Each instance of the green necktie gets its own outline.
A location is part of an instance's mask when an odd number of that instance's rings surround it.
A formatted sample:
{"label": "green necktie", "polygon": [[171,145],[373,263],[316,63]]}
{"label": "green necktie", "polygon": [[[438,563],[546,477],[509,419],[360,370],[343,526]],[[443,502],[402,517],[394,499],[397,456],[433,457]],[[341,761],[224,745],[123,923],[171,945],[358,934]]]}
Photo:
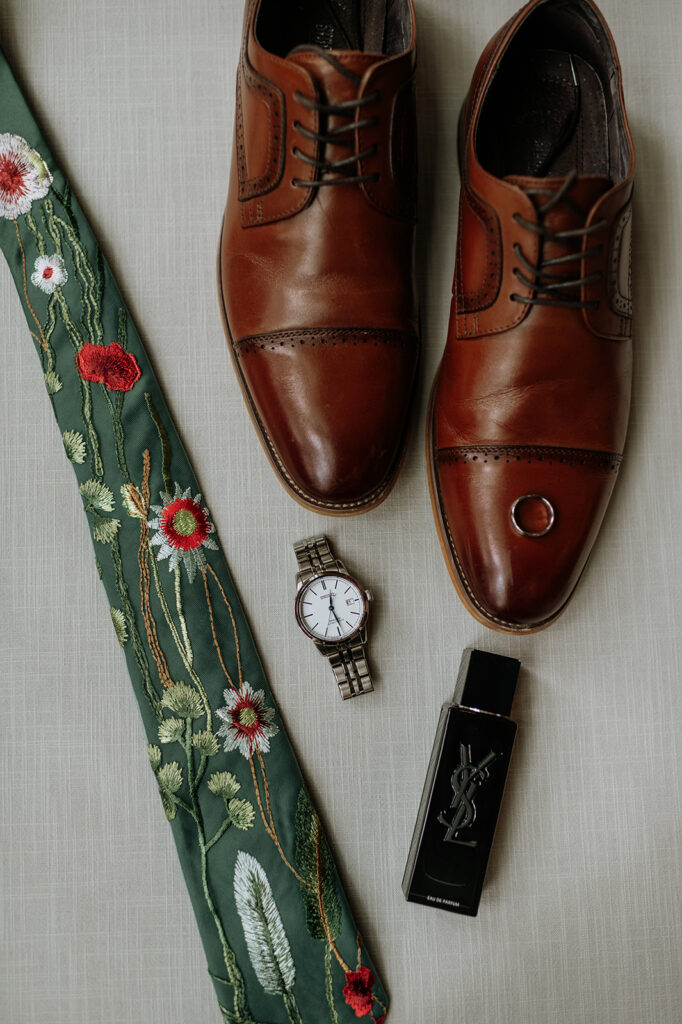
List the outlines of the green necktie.
{"label": "green necktie", "polygon": [[171,825],[224,1020],[246,1024],[345,1024],[358,1018],[383,1022],[388,999],[362,946],[326,840],[279,717],[208,510],[138,336],[97,243],[0,50],[0,244],[18,289],[66,450],[76,474],[94,544],[97,568],[110,600],[113,625],[125,655],[149,742],[149,757]]}

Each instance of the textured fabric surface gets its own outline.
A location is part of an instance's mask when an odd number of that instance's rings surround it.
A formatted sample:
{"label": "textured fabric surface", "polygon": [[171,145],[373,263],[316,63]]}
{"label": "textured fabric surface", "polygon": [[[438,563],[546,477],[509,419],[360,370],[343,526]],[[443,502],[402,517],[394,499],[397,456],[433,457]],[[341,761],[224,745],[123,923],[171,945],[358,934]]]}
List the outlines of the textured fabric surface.
{"label": "textured fabric surface", "polygon": [[[225,350],[215,289],[215,256],[229,163],[241,3],[212,0],[93,3],[8,0],[0,13],[0,39],[87,211],[146,343],[211,507],[285,722],[332,837],[357,919],[392,997],[391,1024],[678,1024],[680,1000],[680,663],[679,594],[682,412],[678,342],[681,216],[677,194],[682,152],[676,0],[603,2],[624,66],[625,92],[638,158],[635,219],[636,372],[632,426],[616,496],[583,582],[565,615],[546,633],[519,639],[495,636],[468,616],[456,597],[440,554],[428,500],[423,450],[425,399],[443,346],[452,276],[457,209],[456,116],[480,49],[515,7],[499,0],[476,6],[425,0],[418,4],[421,197],[420,262],[425,353],[419,419],[397,487],[384,506],[358,520],[326,521],[298,507],[284,494],[259,447]],[[36,358],[12,281],[0,272],[4,351],[0,367],[0,456],[4,504],[0,617],[2,623],[0,857],[0,1018],[14,1024],[177,1024],[220,1019],[181,872],[148,764],[139,716],[96,572],[81,503],[49,405],[36,381]],[[520,734],[479,916],[472,920],[404,903],[400,883],[441,701],[450,695],[462,647],[469,644],[520,657],[524,666],[514,707]],[[341,704],[329,668],[300,634],[292,616],[294,562],[290,542],[322,529],[376,595],[370,651],[377,685],[373,695]]]}

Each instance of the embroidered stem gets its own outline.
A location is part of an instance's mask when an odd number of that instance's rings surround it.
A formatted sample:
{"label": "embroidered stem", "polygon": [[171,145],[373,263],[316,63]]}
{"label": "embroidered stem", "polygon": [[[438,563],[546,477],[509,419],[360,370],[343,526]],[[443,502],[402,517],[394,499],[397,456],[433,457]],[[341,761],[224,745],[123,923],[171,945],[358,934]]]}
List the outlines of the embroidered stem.
{"label": "embroidered stem", "polygon": [[52,334],[56,325],[57,316],[56,311],[57,297],[53,293],[48,303],[48,316],[44,331],[45,340],[47,344],[47,370],[55,370],[55,355],[51,340]]}
{"label": "embroidered stem", "polygon": [[162,715],[159,697],[152,682],[145,652],[138,629],[123,570],[118,537],[111,542],[110,548],[115,571],[116,585],[122,604],[137,663],[141,673],[144,693],[157,718],[161,721]]}
{"label": "embroidered stem", "polygon": [[332,1024],[339,1024],[339,1020],[335,1005],[333,986],[333,981],[331,969],[332,963],[332,948],[330,944],[326,944],[324,960],[325,968],[326,990],[327,999],[330,1012],[330,1016]]}
{"label": "embroidered stem", "polygon": [[[275,845],[283,861],[287,867],[301,884],[313,890],[312,884],[301,876],[296,870],[287,858],[276,833],[274,822],[269,806],[269,795],[268,798],[268,809],[270,821],[266,818],[265,811],[263,805],[255,767],[252,755],[249,759],[254,787],[256,793],[257,801],[263,823],[267,833]],[[266,788],[268,782],[264,779]]]}
{"label": "embroidered stem", "polygon": [[243,683],[243,677],[239,637],[235,620],[231,605],[226,595],[219,578],[210,564],[206,562],[206,569],[212,576],[218,587],[225,604],[228,610],[232,624],[238,670],[239,688],[242,689]]}
{"label": "embroidered stem", "polygon": [[255,1024],[247,1003],[243,977],[239,969],[235,955],[228,942],[224,928],[211,894],[208,882],[207,859],[207,846],[203,818],[198,800],[194,775],[194,761],[192,745],[192,719],[186,718],[185,723],[184,748],[187,761],[187,778],[193,815],[197,829],[197,835],[200,853],[202,887],[205,901],[214,923],[222,949],[223,957],[229,982],[233,989],[235,1019],[244,1024]]}
{"label": "embroidered stem", "polygon": [[[82,378],[79,373],[78,377],[80,384],[82,403],[82,413],[89,439],[93,460],[93,473],[101,480],[104,474],[98,436],[95,429],[92,416],[92,403],[90,383]],[[54,292],[61,316],[73,346],[77,353],[83,347],[83,341],[81,335],[71,316],[68,305],[63,294],[61,286]]]}
{"label": "embroidered stem", "polygon": [[36,244],[39,254],[43,256],[47,255],[47,252],[43,235],[42,235],[32,212],[28,211],[26,215],[26,221],[30,228],[36,240]]}
{"label": "embroidered stem", "polygon": [[119,344],[124,351],[127,351],[127,342],[128,338],[127,331],[127,317],[126,310],[121,306],[118,311],[118,317],[117,340]]}
{"label": "embroidered stem", "polygon": [[291,1024],[303,1024],[303,1023],[293,992],[289,991],[284,991],[282,995],[285,1007]]}
{"label": "embroidered stem", "polygon": [[196,823],[197,821],[196,814],[192,807],[185,802],[182,798],[177,796],[177,794],[173,794],[172,798],[176,805],[182,809],[191,816]]}
{"label": "embroidered stem", "polygon": [[85,249],[78,234],[72,225],[68,223],[55,213],[53,203],[49,200],[45,200],[45,207],[53,229],[50,233],[61,232],[67,241],[72,252],[74,264],[78,275],[82,283],[81,291],[83,300],[82,307],[82,323],[88,337],[94,344],[103,344],[104,336],[101,314],[101,301],[98,301],[97,282]]}
{"label": "embroidered stem", "polygon": [[207,729],[212,730],[212,714],[209,700],[203,685],[200,679],[187,658],[187,654],[170,612],[162,586],[154,553],[150,547],[149,558],[155,585],[156,592],[164,614],[165,619],[185,668],[201,696],[206,715],[206,723]]}
{"label": "embroidered stem", "polygon": [[350,967],[342,957],[338,949],[331,933],[327,919],[321,884],[322,873],[321,854],[321,843],[322,831],[321,824],[318,824],[316,839],[316,878],[318,879],[317,892],[318,907],[323,928],[328,945],[332,950],[339,964],[346,974],[350,970]]}
{"label": "embroidered stem", "polygon": [[99,385],[106,401],[111,416],[114,435],[115,446],[118,464],[124,483],[130,483],[130,478],[126,461],[124,443],[124,436],[121,422],[120,409],[116,411],[113,404],[108,390],[103,383]]}
{"label": "embroidered stem", "polygon": [[189,664],[193,666],[193,652],[183,608],[182,600],[181,579],[181,570],[179,566],[176,566],[174,571],[176,608],[180,625],[185,650]]}
{"label": "embroidered stem", "polygon": [[229,827],[231,826],[232,822],[230,818],[226,818],[225,820],[215,834],[206,844],[206,852],[208,853],[212,847],[216,844]]}
{"label": "embroidered stem", "polygon": [[207,758],[205,755],[201,755],[199,766],[196,772],[195,781],[195,792],[198,792],[199,786],[203,777],[205,770],[207,762]]}
{"label": "embroidered stem", "polygon": [[215,627],[214,616],[210,594],[207,578],[206,571],[209,566],[205,564],[201,566],[201,571],[204,584],[209,615],[212,636],[220,664],[229,684],[232,689],[237,690],[231,676],[227,669],[223,659],[218,640]]}
{"label": "embroidered stem", "polygon": [[98,436],[95,429],[92,417],[92,402],[90,386],[89,382],[81,379],[84,399],[83,410],[84,419],[90,441],[93,458],[93,467],[95,475],[101,480],[104,474],[103,465],[100,452]]}
{"label": "embroidered stem", "polygon": [[[50,296],[48,304],[48,320],[43,330],[43,335],[42,339],[31,330],[32,338],[41,346],[42,352],[46,352],[47,360],[46,371],[55,371],[55,355],[50,340],[56,322],[55,307],[56,298],[54,294]],[[37,250],[41,256],[47,255],[44,237],[31,210],[26,215],[26,221],[35,239]]]}
{"label": "embroidered stem", "polygon": [[[149,543],[149,530],[146,518],[140,518],[140,542],[138,550],[138,560],[140,584],[141,609],[149,647],[157,667],[160,681],[163,687],[167,688],[173,685],[167,662],[159,641],[156,623],[151,606],[149,560],[150,556]],[[149,480],[150,472],[150,459],[149,450],[144,450],[143,458],[142,498],[146,514],[149,508],[150,496]]]}
{"label": "embroidered stem", "polygon": [[276,837],[273,833],[272,829],[266,817],[262,802],[260,790],[252,756],[249,760],[252,774],[252,778],[256,795],[258,805],[263,823],[267,833],[273,842],[277,842]]}
{"label": "embroidered stem", "polygon": [[24,293],[26,304],[37,325],[40,337],[40,344],[44,351],[48,351],[47,343],[43,331],[42,325],[31,304],[28,292],[27,281],[26,256],[17,220],[14,218],[14,223],[22,260]]}
{"label": "embroidered stem", "polygon": [[168,494],[172,494],[172,482],[170,472],[170,447],[168,441],[167,433],[154,404],[151,394],[147,392],[145,398],[149,412],[158,432],[162,451],[162,472],[165,488]]}

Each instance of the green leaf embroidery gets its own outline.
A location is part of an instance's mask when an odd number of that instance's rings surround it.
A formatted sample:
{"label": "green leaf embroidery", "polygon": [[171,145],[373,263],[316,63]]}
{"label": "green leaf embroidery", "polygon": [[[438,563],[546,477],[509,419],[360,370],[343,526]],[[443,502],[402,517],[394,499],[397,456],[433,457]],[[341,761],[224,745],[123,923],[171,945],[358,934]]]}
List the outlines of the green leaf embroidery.
{"label": "green leaf embroidery", "polygon": [[253,826],[255,815],[255,811],[252,804],[248,801],[243,799],[233,799],[228,802],[227,808],[232,822],[236,828],[246,831]]}
{"label": "green leaf embroidery", "polygon": [[213,773],[210,777],[208,783],[208,787],[211,792],[217,796],[223,797],[225,800],[229,800],[236,796],[236,795],[242,787],[234,775],[229,772],[224,771]]}
{"label": "green leaf embroidery", "polygon": [[336,869],[321,824],[306,789],[302,788],[299,793],[296,817],[296,867],[303,879],[311,884],[312,888],[299,883],[300,892],[305,906],[307,928],[313,938],[323,941],[336,940],[340,929],[341,913],[336,886]]}
{"label": "green leaf embroidery", "polygon": [[173,797],[165,791],[161,790],[160,793],[164,811],[168,820],[171,821],[176,817],[177,811],[177,805]]}
{"label": "green leaf embroidery", "polygon": [[241,920],[250,960],[257,977],[264,990],[269,993],[283,995],[292,989],[295,979],[295,968],[289,944],[279,912],[274,899],[269,881],[260,863],[248,853],[240,851],[236,859],[234,879],[234,892],[237,909]]}
{"label": "green leaf embroidery", "polygon": [[139,491],[134,484],[129,483],[121,487],[122,500],[128,515],[140,519],[147,519],[148,511],[145,507],[145,504]]}
{"label": "green leaf embroidery", "polygon": [[80,485],[80,491],[85,500],[91,507],[100,511],[109,512],[114,511],[115,505],[114,496],[110,488],[100,481],[91,479]]}
{"label": "green leaf embroidery", "polygon": [[62,437],[67,456],[73,463],[80,464],[84,463],[86,456],[86,444],[83,436],[79,431],[73,430],[68,430],[63,432]]}
{"label": "green leaf embroidery", "polygon": [[183,718],[200,718],[204,713],[204,708],[200,694],[194,689],[185,683],[179,682],[166,690],[162,698],[161,705]]}
{"label": "green leaf embroidery", "polygon": [[192,740],[192,744],[199,752],[202,756],[209,757],[213,756],[219,752],[220,746],[214,734],[209,730],[203,730],[193,734]]}
{"label": "green leaf embroidery", "polygon": [[120,645],[124,647],[128,638],[125,616],[122,610],[117,608],[111,607],[110,612],[115,631]]}
{"label": "green leaf embroidery", "polygon": [[182,771],[178,762],[170,762],[162,766],[157,773],[157,780],[162,790],[172,794],[176,793],[180,788],[182,784]]}
{"label": "green leaf embroidery", "polygon": [[156,772],[161,764],[162,756],[160,748],[157,746],[152,744],[148,744],[147,750],[151,766],[153,771]]}
{"label": "green leaf embroidery", "polygon": [[44,374],[44,380],[48,395],[52,396],[62,389],[62,382],[60,377],[55,371],[49,371]]}
{"label": "green leaf embroidery", "polygon": [[116,539],[117,533],[121,525],[119,519],[111,519],[103,517],[95,512],[93,515],[93,536],[96,541],[105,544],[110,544]]}
{"label": "green leaf embroidery", "polygon": [[160,723],[158,729],[159,742],[163,744],[182,741],[184,732],[184,723],[182,719],[174,718],[167,718]]}

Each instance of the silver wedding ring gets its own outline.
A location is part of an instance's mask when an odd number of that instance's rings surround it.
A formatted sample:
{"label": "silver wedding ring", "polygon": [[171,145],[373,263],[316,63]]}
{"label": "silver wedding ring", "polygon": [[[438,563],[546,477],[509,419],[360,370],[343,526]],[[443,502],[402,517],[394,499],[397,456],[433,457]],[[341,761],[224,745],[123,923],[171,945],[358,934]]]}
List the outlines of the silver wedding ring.
{"label": "silver wedding ring", "polygon": [[[552,529],[555,519],[555,512],[554,508],[548,499],[538,494],[527,494],[521,496],[515,500],[511,507],[510,516],[513,528],[520,535],[531,538],[536,538],[544,536]],[[545,508],[548,514],[548,522],[545,528],[539,531],[532,532],[525,529],[521,526],[516,517],[520,504],[530,499],[534,499],[540,501]]]}

